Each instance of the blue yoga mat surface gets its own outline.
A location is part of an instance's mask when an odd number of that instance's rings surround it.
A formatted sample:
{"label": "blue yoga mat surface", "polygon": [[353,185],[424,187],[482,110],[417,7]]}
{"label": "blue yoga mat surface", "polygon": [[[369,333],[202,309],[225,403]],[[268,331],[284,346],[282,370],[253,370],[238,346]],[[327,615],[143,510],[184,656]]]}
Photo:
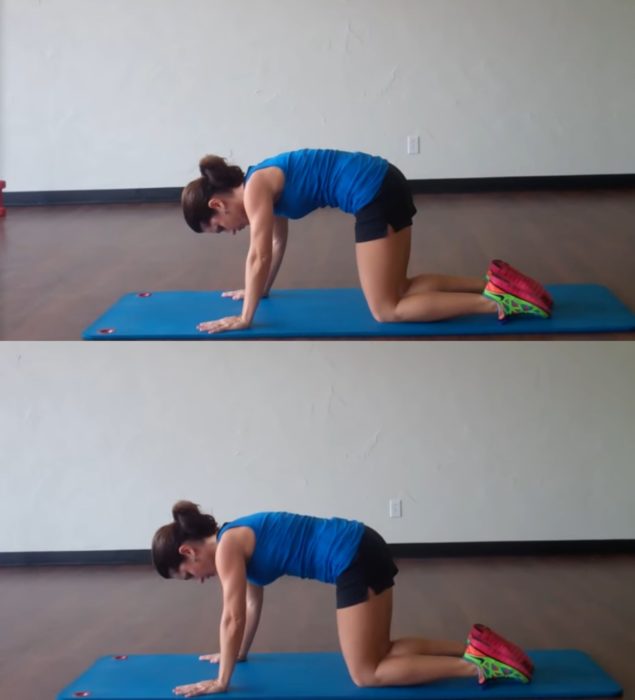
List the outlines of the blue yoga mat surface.
{"label": "blue yoga mat surface", "polygon": [[[529,653],[536,666],[533,682],[525,685],[506,680],[494,682],[482,687],[473,679],[457,679],[418,686],[394,688],[357,688],[350,679],[342,657],[339,653],[253,654],[246,663],[237,664],[228,695],[237,700],[280,700],[284,699],[337,700],[375,699],[380,700],[458,700],[472,698],[579,698],[619,696],[623,690],[588,655],[576,650],[542,650]],[[216,677],[217,667],[190,655],[138,655],[121,658],[105,657],[100,659],[74,682],[65,688],[58,696],[58,700],[69,700],[79,697],[86,697],[92,700],[165,700],[176,697],[172,693],[173,687]]]}
{"label": "blue yoga mat surface", "polygon": [[477,315],[431,323],[377,323],[371,316],[361,290],[355,289],[277,290],[259,304],[253,326],[246,330],[214,334],[199,332],[196,327],[201,322],[241,313],[242,303],[223,298],[220,292],[186,291],[144,292],[126,295],[83,332],[83,338],[93,340],[186,339],[242,339],[296,338],[411,337],[449,335],[581,333],[630,331],[635,329],[635,315],[605,287],[594,285],[556,285],[549,287],[555,302],[553,316],[549,319],[515,317],[502,324],[493,315]]}

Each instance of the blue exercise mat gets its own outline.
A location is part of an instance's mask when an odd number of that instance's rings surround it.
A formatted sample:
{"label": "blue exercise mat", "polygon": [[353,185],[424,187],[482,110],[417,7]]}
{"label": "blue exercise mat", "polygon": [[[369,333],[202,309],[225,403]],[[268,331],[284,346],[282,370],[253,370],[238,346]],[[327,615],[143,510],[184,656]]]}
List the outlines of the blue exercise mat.
{"label": "blue exercise mat", "polygon": [[[507,680],[496,681],[482,687],[473,679],[457,679],[432,683],[426,685],[394,688],[357,688],[350,679],[342,657],[339,653],[252,654],[247,662],[236,665],[228,695],[237,700],[358,700],[372,699],[383,700],[459,700],[471,698],[570,698],[611,697],[620,695],[622,690],[588,655],[576,650],[543,650],[529,653],[535,665],[534,679],[528,686]],[[132,656],[102,658],[58,695],[58,700],[70,700],[81,696],[95,700],[165,700],[174,698],[172,691],[174,687],[216,677],[217,666],[199,661],[196,655],[136,655]]]}
{"label": "blue exercise mat", "polygon": [[575,333],[635,331],[635,315],[605,287],[594,285],[554,285],[549,288],[555,302],[553,317],[547,319],[514,317],[502,325],[493,315],[474,315],[431,323],[378,323],[372,317],[360,289],[277,290],[260,303],[251,329],[216,334],[201,333],[196,327],[201,322],[241,313],[242,303],[222,297],[220,292],[186,291],[143,292],[126,295],[83,332],[83,338],[93,340],[325,338],[384,337],[415,337],[449,335],[463,336],[482,335]]}

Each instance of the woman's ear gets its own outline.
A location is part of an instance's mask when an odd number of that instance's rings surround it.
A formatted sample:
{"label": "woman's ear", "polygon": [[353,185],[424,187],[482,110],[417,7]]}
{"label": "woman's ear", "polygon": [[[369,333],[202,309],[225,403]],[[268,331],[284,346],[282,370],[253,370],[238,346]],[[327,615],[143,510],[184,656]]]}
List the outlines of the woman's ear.
{"label": "woman's ear", "polygon": [[195,550],[189,543],[184,543],[179,547],[178,551],[181,555],[188,559],[192,559],[195,554]]}
{"label": "woman's ear", "polygon": [[222,211],[225,207],[224,202],[220,199],[216,197],[212,197],[208,202],[208,208],[213,210]]}

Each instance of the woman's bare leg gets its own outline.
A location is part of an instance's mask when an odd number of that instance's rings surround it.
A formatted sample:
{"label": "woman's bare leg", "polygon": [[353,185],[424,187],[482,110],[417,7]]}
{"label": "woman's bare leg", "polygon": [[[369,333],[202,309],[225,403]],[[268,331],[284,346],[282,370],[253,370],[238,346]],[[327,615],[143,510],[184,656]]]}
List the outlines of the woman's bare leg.
{"label": "woman's bare leg", "polygon": [[[404,653],[390,654],[394,645],[390,640],[390,628],[392,612],[392,588],[376,596],[369,591],[369,600],[337,611],[337,626],[341,649],[351,677],[357,686],[381,686],[416,685],[446,678],[463,677],[476,677],[479,671],[475,665],[458,657],[458,645],[447,650],[455,652],[450,655],[438,655],[407,653],[407,647],[412,648],[412,639],[400,647]],[[427,648],[432,650],[432,642],[425,640],[416,640]]]}
{"label": "woman's bare leg", "polygon": [[390,656],[412,655],[410,654],[421,655],[448,656],[462,657],[466,648],[466,644],[461,642],[446,640],[435,640],[419,638],[401,638],[393,641],[389,653]]}
{"label": "woman's bare leg", "polygon": [[433,291],[482,293],[485,286],[485,280],[477,277],[467,277],[431,274],[423,274],[407,280],[407,285],[404,296],[408,295]]}
{"label": "woman's bare leg", "polygon": [[[482,283],[477,284],[473,278],[449,278],[445,276],[433,276],[435,284],[442,282],[459,287],[466,286],[474,291],[442,291],[425,289],[431,282],[424,276],[408,281],[407,268],[411,237],[411,229],[407,228],[396,233],[391,229],[386,237],[356,244],[356,257],[361,286],[372,314],[378,322],[398,322],[435,321],[468,314],[497,312],[497,304],[481,295]],[[453,279],[460,281],[448,282]]]}

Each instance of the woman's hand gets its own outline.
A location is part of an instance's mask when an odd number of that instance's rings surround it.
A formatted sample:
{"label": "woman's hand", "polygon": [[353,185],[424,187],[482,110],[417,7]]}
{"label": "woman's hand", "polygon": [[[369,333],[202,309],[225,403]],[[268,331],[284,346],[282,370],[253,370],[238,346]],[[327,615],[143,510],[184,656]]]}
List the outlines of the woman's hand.
{"label": "woman's hand", "polygon": [[233,300],[240,300],[244,299],[245,293],[245,289],[240,289],[238,290],[222,292],[221,296],[226,298],[230,298]]}
{"label": "woman's hand", "polygon": [[[199,656],[199,660],[203,661],[207,661],[210,663],[216,664],[220,662],[220,653],[216,653],[212,654],[204,655]],[[246,655],[242,656],[240,654],[237,658],[237,662],[242,662],[246,661]]]}
{"label": "woman's hand", "polygon": [[240,330],[248,328],[250,324],[245,321],[241,316],[232,316],[212,321],[199,323],[196,329],[202,332],[212,333],[216,333],[234,330]]}
{"label": "woman's hand", "polygon": [[221,684],[217,679],[214,679],[191,684],[179,686],[173,689],[173,693],[178,696],[191,697],[202,695],[225,692],[227,690],[227,686]]}
{"label": "woman's hand", "polygon": [[[221,293],[221,297],[230,298],[233,300],[243,300],[245,296],[245,289],[229,291]],[[269,294],[268,291],[265,290],[262,295],[262,298],[267,298]]]}
{"label": "woman's hand", "polygon": [[204,661],[208,661],[209,663],[213,663],[215,664],[220,662],[220,653],[215,653],[213,654],[203,655],[199,656],[199,660]]}

